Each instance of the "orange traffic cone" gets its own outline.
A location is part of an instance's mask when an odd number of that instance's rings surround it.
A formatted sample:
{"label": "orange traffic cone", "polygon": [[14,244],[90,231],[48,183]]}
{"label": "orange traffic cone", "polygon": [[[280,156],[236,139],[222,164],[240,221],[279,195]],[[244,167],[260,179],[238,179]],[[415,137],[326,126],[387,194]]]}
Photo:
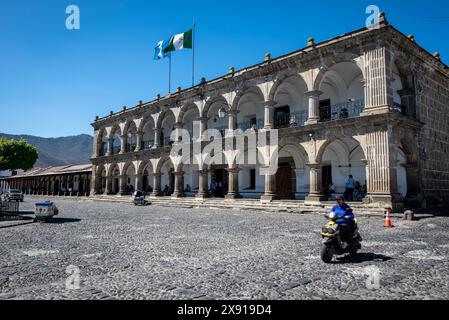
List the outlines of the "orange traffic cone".
{"label": "orange traffic cone", "polygon": [[390,216],[391,209],[386,209],[385,214],[385,223],[384,227],[389,228],[393,228],[393,226]]}

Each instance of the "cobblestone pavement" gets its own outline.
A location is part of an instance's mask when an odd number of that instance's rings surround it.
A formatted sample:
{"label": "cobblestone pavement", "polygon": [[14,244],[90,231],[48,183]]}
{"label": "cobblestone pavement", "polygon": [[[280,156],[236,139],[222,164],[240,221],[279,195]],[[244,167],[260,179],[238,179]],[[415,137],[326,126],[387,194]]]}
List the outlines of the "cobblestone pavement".
{"label": "cobblestone pavement", "polygon": [[[329,266],[321,262],[319,256],[320,237],[317,231],[326,220],[316,215],[268,214],[245,211],[224,211],[201,209],[179,209],[155,207],[135,207],[131,205],[57,200],[62,214],[51,224],[31,224],[10,228],[0,229],[0,299],[331,299],[412,299],[449,298],[449,217],[428,218],[413,222],[393,220],[396,228],[386,230],[380,217],[360,217],[359,221],[364,242],[362,250],[356,259],[340,258]],[[74,289],[66,286],[67,279],[76,279],[72,273],[77,267],[80,272],[80,289]],[[24,203],[21,210],[32,210],[32,203]],[[375,276],[378,270],[381,282],[376,287]]]}

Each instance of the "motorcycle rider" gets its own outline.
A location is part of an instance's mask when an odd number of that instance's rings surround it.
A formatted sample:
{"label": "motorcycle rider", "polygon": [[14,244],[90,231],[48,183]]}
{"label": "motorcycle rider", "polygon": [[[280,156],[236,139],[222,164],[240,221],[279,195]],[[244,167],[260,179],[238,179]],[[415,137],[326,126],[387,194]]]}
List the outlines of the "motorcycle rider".
{"label": "motorcycle rider", "polygon": [[344,241],[351,237],[355,227],[355,217],[352,208],[348,205],[343,197],[341,196],[336,198],[337,204],[332,207],[331,212],[335,214],[335,222],[337,223],[341,236],[341,240]]}

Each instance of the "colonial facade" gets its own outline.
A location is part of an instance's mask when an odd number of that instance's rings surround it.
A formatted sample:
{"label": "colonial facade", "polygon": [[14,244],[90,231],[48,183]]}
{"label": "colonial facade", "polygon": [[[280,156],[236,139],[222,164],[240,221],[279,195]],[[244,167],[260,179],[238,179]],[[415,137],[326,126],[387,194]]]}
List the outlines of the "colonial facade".
{"label": "colonial facade", "polygon": [[[362,201],[368,205],[402,207],[405,200],[422,205],[432,201],[440,201],[449,197],[448,133],[449,70],[437,55],[432,55],[419,46],[412,36],[406,36],[387,23],[382,15],[379,29],[361,29],[322,43],[315,43],[311,37],[304,49],[273,59],[267,53],[264,62],[238,71],[231,68],[228,74],[211,81],[204,80],[197,86],[162,97],[148,103],[139,103],[136,107],[96,119],[94,123],[94,146],[91,195],[126,194],[130,188],[149,189],[156,198],[161,195],[207,197],[211,184],[220,187],[227,198],[257,197],[263,200],[301,198],[307,203],[316,204],[323,200],[323,188],[332,183],[340,194],[344,192],[348,174],[362,185],[366,184],[367,194]],[[172,152],[172,146],[201,141],[202,154],[208,154],[207,144],[212,137],[202,134],[187,140],[178,133],[174,139],[170,132],[183,129],[193,134],[195,123],[199,123],[200,133],[207,129],[230,130],[231,134],[237,129],[267,132],[278,130],[278,171],[274,174],[262,173],[262,165],[239,165],[235,154],[231,156],[223,152],[224,164],[185,164],[178,159],[184,155]]]}
{"label": "colonial facade", "polygon": [[4,183],[7,185],[7,189],[20,189],[24,194],[37,195],[60,196],[87,196],[90,194],[90,190],[92,167],[91,163],[84,165],[72,165],[43,168],[36,168],[4,179]]}

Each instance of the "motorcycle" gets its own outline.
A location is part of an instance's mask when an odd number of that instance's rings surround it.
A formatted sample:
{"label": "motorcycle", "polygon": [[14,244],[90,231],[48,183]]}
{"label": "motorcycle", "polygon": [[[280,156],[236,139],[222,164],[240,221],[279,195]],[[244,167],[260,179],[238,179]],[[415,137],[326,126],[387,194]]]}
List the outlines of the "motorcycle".
{"label": "motorcycle", "polygon": [[145,194],[143,191],[137,190],[133,193],[134,200],[133,201],[133,202],[135,206],[146,206],[150,204],[146,199],[145,201]]}
{"label": "motorcycle", "polygon": [[320,231],[322,238],[321,257],[322,261],[326,263],[330,263],[334,255],[341,255],[348,254],[351,256],[356,256],[358,251],[362,248],[361,244],[362,240],[358,228],[357,222],[354,218],[354,225],[350,231],[351,232],[348,236],[344,235],[344,242],[342,239],[342,234],[336,222],[338,220],[338,216],[333,212],[325,216],[330,220]]}

